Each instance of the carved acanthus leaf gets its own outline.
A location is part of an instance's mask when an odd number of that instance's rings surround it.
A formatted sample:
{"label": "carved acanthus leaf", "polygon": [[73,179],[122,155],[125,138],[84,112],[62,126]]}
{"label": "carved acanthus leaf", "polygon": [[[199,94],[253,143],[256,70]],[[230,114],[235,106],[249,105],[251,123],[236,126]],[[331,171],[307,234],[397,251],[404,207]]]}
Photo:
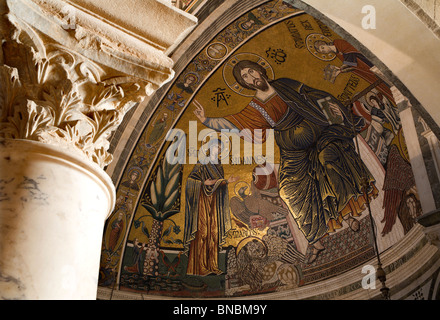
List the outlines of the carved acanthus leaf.
{"label": "carved acanthus leaf", "polygon": [[108,139],[111,134],[120,124],[127,111],[144,97],[146,84],[134,78],[119,74],[113,70],[104,69],[81,55],[73,53],[57,44],[47,43],[41,48],[42,39],[38,39],[39,46],[33,45],[36,41],[36,33],[32,34],[32,39],[26,38],[26,33],[16,31],[12,39],[7,40],[3,48],[4,63],[0,67],[0,137],[7,138],[26,139],[39,141],[81,153],[103,168],[112,161],[112,156],[108,153],[109,143]]}

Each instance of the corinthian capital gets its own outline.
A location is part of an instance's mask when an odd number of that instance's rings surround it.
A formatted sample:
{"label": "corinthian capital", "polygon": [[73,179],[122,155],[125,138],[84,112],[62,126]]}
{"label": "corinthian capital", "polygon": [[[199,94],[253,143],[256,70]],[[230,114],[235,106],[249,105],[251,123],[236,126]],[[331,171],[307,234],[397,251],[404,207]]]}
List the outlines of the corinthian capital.
{"label": "corinthian capital", "polygon": [[[127,111],[174,76],[172,60],[167,55],[196,24],[196,19],[158,0],[117,1],[118,7],[113,2],[96,0],[0,0],[2,13],[0,29],[3,45],[0,55],[0,138],[6,138],[35,140],[54,145],[82,154],[103,168],[113,160],[108,151],[110,134],[118,127]],[[171,23],[175,21],[179,30],[154,20],[158,16]],[[149,21],[133,20],[135,14],[141,17],[143,12],[145,18],[152,17]]]}

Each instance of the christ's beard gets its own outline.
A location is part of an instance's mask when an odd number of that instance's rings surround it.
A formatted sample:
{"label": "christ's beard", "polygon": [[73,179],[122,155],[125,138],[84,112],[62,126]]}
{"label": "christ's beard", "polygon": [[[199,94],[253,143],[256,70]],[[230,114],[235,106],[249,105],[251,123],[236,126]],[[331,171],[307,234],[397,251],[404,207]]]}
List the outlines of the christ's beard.
{"label": "christ's beard", "polygon": [[269,88],[267,81],[266,82],[263,78],[262,80],[258,80],[254,81],[254,83],[249,85],[250,87],[254,89],[263,91],[264,92],[268,90]]}

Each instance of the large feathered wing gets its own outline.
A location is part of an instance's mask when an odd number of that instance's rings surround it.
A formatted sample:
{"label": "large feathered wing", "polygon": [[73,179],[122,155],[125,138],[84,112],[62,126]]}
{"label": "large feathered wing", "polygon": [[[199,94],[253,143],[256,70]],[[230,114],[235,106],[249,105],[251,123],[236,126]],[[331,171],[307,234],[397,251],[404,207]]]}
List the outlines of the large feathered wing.
{"label": "large feathered wing", "polygon": [[276,260],[291,264],[298,264],[304,261],[305,256],[296,249],[293,244],[282,238],[277,236],[271,235],[266,235],[262,239],[265,243],[268,249],[268,257],[272,260]]}
{"label": "large feathered wing", "polygon": [[411,166],[408,162],[403,159],[395,145],[390,148],[390,152],[388,158],[387,167],[383,190],[384,190],[384,199],[383,204],[384,212],[384,216],[381,222],[385,224],[382,231],[382,237],[391,231],[396,221],[401,203],[406,191],[416,184],[415,182]]}
{"label": "large feathered wing", "polygon": [[256,213],[251,212],[247,210],[245,204],[242,199],[236,196],[235,196],[230,199],[230,200],[229,204],[231,212],[235,217],[244,223],[249,226],[249,223],[250,217]]}

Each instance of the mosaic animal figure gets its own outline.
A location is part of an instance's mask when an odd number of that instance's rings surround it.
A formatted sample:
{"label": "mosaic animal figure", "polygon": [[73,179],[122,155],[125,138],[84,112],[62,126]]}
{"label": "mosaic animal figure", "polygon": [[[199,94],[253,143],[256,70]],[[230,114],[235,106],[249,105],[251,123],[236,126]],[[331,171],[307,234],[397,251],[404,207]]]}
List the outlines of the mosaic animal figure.
{"label": "mosaic animal figure", "polygon": [[254,183],[251,183],[250,192],[249,194],[246,194],[247,186],[242,187],[237,191],[238,195],[231,198],[230,201],[230,207],[232,214],[236,217],[241,221],[250,227],[252,226],[250,222],[252,216],[260,216],[266,219],[267,223],[274,219],[274,213],[280,213],[285,215],[288,213],[287,209],[279,206],[267,200],[262,198],[260,190],[257,189]]}
{"label": "mosaic animal figure", "polygon": [[[240,242],[235,251],[236,255],[236,259],[232,259],[231,264],[234,267],[229,270],[228,274],[238,279],[244,285],[249,285],[252,292],[263,290],[265,281],[269,280],[278,272],[282,277],[282,273],[277,271],[284,270],[286,265],[291,266],[297,265],[304,261],[304,255],[297,251],[293,244],[277,236],[267,235],[261,239],[254,237],[250,237],[246,238]],[[278,279],[282,284],[284,279]],[[279,268],[278,264],[282,265]]]}

